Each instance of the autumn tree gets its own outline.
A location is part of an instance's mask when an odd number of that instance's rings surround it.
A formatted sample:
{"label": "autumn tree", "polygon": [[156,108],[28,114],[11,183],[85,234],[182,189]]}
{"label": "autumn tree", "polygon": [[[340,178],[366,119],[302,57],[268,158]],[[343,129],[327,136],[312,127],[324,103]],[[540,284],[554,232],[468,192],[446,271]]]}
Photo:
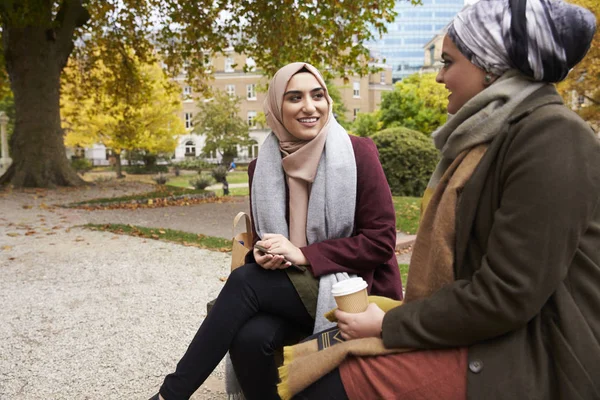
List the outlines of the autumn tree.
{"label": "autumn tree", "polygon": [[394,90],[383,94],[382,99],[380,116],[383,128],[400,126],[419,131],[428,135],[447,120],[447,99],[448,93],[446,89],[435,81],[436,73],[428,73],[426,74],[414,74],[395,84]]}
{"label": "autumn tree", "polygon": [[381,129],[380,115],[380,111],[376,111],[371,113],[358,113],[351,127],[351,132],[358,136],[364,137],[368,137],[373,135]]}
{"label": "autumn tree", "polygon": [[[124,60],[132,61],[129,67],[135,79],[124,81],[117,79],[100,59],[94,58],[94,66],[82,66],[80,62],[71,61],[65,70],[61,100],[63,123],[66,132],[65,143],[72,147],[88,147],[96,143],[100,143],[111,149],[115,157],[117,176],[122,178],[121,167],[121,156],[124,150],[129,154],[136,152],[149,156],[173,153],[177,144],[177,137],[185,133],[185,128],[178,115],[181,110],[180,86],[168,79],[158,63],[143,63],[130,53]],[[82,88],[94,87],[93,95]]]}
{"label": "autumn tree", "polygon": [[227,165],[233,160],[237,150],[237,146],[246,146],[250,144],[251,140],[248,133],[249,131],[248,123],[238,116],[240,99],[235,96],[230,96],[223,91],[215,90],[212,98],[199,100],[198,107],[198,111],[194,119],[194,133],[204,136],[205,140],[204,146],[202,150],[203,154],[208,155],[214,152],[218,152],[222,157],[223,163]]}
{"label": "autumn tree", "polygon": [[[592,41],[591,46],[589,51],[582,61],[572,69],[566,79],[557,86],[559,90],[568,105],[572,105],[582,106],[577,109],[578,114],[585,120],[591,123],[597,131],[600,129],[600,29],[597,29]],[[582,6],[586,8],[594,13],[597,21],[600,21],[600,2],[597,0],[569,0],[569,2]],[[584,100],[579,104],[579,99]]]}
{"label": "autumn tree", "polygon": [[[1,47],[15,100],[16,120],[12,138],[13,164],[0,179],[0,183],[11,183],[16,186],[33,186],[76,185],[84,183],[69,166],[65,154],[59,107],[60,75],[72,54],[79,57],[90,48],[103,48],[99,56],[116,76],[127,79],[128,65],[117,62],[124,48],[130,48],[144,62],[153,57],[155,45],[170,73],[174,74],[185,61],[187,72],[196,87],[205,86],[206,61],[216,52],[222,52],[229,47],[254,59],[257,67],[269,75],[288,62],[301,61],[330,66],[330,72],[342,75],[368,72],[368,50],[363,44],[377,34],[385,31],[385,25],[394,19],[394,0],[358,0],[343,2],[336,0],[280,2],[229,0],[1,0],[0,5]],[[84,42],[94,45],[79,46]]]}

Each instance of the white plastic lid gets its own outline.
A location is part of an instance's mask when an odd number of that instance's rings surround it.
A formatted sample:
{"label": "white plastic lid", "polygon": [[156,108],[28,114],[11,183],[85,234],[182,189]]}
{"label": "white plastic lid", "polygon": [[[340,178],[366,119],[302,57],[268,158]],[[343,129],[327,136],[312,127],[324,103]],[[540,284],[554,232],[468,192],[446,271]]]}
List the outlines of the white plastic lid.
{"label": "white plastic lid", "polygon": [[367,288],[368,284],[360,277],[351,278],[343,281],[338,282],[333,285],[331,291],[333,296],[342,296],[351,294]]}

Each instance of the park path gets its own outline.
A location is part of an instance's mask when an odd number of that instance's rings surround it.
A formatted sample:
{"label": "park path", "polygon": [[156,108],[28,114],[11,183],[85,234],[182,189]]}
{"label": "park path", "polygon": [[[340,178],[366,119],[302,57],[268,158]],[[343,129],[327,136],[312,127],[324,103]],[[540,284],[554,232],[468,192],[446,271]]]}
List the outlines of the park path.
{"label": "park path", "polygon": [[[77,399],[147,399],[157,391],[163,377],[173,370],[206,314],[206,303],[217,296],[228,273],[230,259],[228,254],[152,240],[76,228],[87,221],[85,213],[51,205],[94,198],[120,196],[149,190],[145,185],[115,183],[74,190],[0,192],[0,355],[0,400]],[[224,373],[222,363],[191,399],[198,400],[222,400],[227,398],[224,389]]]}

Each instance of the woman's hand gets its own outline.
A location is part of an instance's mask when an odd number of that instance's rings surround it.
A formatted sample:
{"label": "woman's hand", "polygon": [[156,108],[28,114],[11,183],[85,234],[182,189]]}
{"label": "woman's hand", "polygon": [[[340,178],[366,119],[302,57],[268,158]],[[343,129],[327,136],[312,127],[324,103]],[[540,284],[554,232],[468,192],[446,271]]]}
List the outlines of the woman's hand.
{"label": "woman's hand", "polygon": [[296,265],[307,265],[308,261],[300,249],[293,244],[281,234],[269,234],[264,234],[262,240],[256,243],[268,249],[274,255],[279,255],[289,261],[288,266],[292,263]]}
{"label": "woman's hand", "polygon": [[381,337],[382,325],[385,312],[378,307],[375,303],[370,303],[367,310],[361,313],[349,313],[338,310],[335,311],[335,315],[338,320],[338,327],[340,330],[342,337],[346,340],[368,337]]}
{"label": "woman's hand", "polygon": [[[265,269],[284,269],[290,266],[291,263],[285,261],[284,257],[280,255],[276,255],[265,253],[255,248],[254,248],[253,252],[255,260],[259,265]],[[264,246],[260,240],[257,244]]]}

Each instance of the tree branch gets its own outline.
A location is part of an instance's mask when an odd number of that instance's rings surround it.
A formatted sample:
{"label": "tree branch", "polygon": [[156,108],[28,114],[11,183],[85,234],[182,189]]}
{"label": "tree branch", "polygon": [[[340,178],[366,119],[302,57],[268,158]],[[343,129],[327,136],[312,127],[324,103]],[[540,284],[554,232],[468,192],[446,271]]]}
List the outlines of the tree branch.
{"label": "tree branch", "polygon": [[65,65],[74,47],[73,41],[73,37],[75,29],[86,24],[90,17],[88,10],[82,4],[82,0],[63,0],[55,19],[54,23],[56,34],[56,38],[59,60],[61,67]]}
{"label": "tree branch", "polygon": [[596,105],[600,105],[600,102],[597,100],[589,96],[584,94],[584,97]]}

